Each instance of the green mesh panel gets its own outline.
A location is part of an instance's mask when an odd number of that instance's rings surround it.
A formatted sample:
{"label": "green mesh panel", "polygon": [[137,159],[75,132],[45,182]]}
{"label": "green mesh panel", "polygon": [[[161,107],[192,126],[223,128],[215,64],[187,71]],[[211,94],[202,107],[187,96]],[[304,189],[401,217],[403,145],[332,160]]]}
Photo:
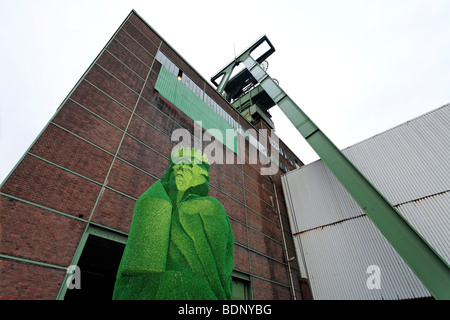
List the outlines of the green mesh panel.
{"label": "green mesh panel", "polygon": [[166,67],[162,66],[156,82],[155,88],[159,93],[193,120],[202,122],[202,125],[205,130],[212,129],[216,129],[220,131],[222,136],[211,133],[215,138],[237,154],[237,145],[236,136],[234,133],[233,144],[230,138],[226,139],[227,135],[226,130],[230,129],[235,132],[234,128],[219,115],[208,105],[202,100],[183,83],[176,78]]}

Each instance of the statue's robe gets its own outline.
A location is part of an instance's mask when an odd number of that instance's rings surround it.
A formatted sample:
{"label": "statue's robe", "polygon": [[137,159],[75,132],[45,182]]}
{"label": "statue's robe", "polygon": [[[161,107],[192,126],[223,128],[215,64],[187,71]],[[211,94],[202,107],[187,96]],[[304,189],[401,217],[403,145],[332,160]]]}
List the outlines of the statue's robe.
{"label": "statue's robe", "polygon": [[161,182],[157,181],[137,200],[130,229],[129,236],[118,271],[114,291],[113,299],[162,299],[166,300],[209,299],[218,299],[222,300],[231,299],[232,291],[232,283],[231,274],[233,269],[234,253],[234,238],[228,218],[221,203],[215,198],[192,195],[188,196],[178,207],[174,207]]}

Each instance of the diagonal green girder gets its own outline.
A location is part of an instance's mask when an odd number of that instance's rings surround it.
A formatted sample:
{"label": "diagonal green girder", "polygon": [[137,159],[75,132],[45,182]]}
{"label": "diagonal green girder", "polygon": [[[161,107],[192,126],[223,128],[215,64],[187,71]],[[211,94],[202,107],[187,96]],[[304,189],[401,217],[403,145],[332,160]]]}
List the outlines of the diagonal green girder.
{"label": "diagonal green girder", "polygon": [[346,157],[331,141],[260,66],[251,56],[247,55],[243,62],[251,74],[261,85],[318,155],[371,220],[425,286],[436,299],[450,299],[450,266],[404,218]]}
{"label": "diagonal green girder", "polygon": [[[236,58],[212,78],[213,83],[220,75],[224,75],[216,91],[222,93],[235,66],[242,63],[284,113],[317,154],[392,246],[416,275],[423,284],[436,299],[450,299],[450,266],[434,249],[408,222],[393,206],[344,155],[332,142],[260,66],[258,62],[275,51],[268,38],[264,36],[256,42]],[[267,41],[272,48],[256,61],[252,58],[251,53],[262,41]]]}

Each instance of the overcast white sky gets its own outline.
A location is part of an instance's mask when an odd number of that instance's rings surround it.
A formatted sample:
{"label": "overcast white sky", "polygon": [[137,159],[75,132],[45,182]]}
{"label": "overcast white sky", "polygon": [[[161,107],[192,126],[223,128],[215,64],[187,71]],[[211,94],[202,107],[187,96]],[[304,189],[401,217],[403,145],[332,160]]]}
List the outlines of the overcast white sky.
{"label": "overcast white sky", "polygon": [[[269,75],[278,80],[280,85],[338,147],[342,149],[439,107],[450,102],[450,0],[329,0],[185,1],[148,1],[80,0],[75,1],[1,0],[0,5],[0,75],[0,183],[6,177],[50,119],[63,100],[133,8],[207,80],[233,59],[235,50],[238,54],[265,33],[277,50],[269,59]],[[304,163],[310,163],[318,158],[276,107],[271,110],[278,134]]]}

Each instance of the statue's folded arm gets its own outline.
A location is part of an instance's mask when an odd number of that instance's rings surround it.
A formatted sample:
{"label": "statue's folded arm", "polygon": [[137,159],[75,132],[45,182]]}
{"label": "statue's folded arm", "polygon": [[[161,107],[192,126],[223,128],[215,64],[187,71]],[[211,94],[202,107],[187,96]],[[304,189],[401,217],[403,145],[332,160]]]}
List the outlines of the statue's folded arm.
{"label": "statue's folded arm", "polygon": [[156,272],[164,272],[166,267],[170,230],[172,215],[172,205],[161,183],[159,181],[154,184],[138,199],[136,203],[126,248],[124,252],[120,269],[122,275],[130,276]]}

